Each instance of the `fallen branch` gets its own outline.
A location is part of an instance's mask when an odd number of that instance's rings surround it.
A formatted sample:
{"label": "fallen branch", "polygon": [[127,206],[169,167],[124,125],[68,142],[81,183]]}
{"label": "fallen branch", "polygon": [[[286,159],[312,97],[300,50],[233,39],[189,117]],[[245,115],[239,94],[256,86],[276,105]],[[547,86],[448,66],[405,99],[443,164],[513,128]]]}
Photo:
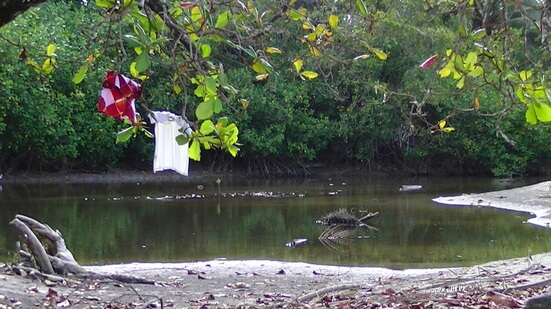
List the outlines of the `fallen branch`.
{"label": "fallen branch", "polygon": [[87,271],[77,263],[72,254],[68,249],[60,232],[54,230],[49,226],[29,217],[18,214],[9,224],[14,226],[19,232],[23,245],[19,246],[17,250],[20,257],[24,265],[13,266],[14,269],[22,270],[43,280],[47,279],[51,281],[71,280],[64,277],[71,273],[79,279],[104,280],[111,280],[123,283],[132,284],[147,284],[154,285],[159,283],[155,281],[131,276],[115,274],[106,275]]}

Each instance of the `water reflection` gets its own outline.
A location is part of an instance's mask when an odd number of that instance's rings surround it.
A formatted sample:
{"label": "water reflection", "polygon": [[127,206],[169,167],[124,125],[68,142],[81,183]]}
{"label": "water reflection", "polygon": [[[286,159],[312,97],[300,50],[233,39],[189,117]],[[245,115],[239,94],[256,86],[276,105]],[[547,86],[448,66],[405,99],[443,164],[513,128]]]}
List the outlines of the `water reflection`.
{"label": "water reflection", "polygon": [[[218,258],[241,259],[259,258],[341,265],[382,266],[395,268],[414,267],[434,267],[468,265],[499,259],[524,256],[550,250],[550,230],[523,224],[528,215],[474,207],[445,207],[436,205],[430,200],[437,196],[503,189],[511,184],[504,184],[488,179],[463,178],[449,179],[370,179],[358,178],[336,179],[324,178],[304,180],[251,180],[243,181],[223,179],[219,187],[214,181],[196,182],[188,180],[177,183],[143,183],[96,185],[3,185],[4,189],[0,194],[0,215],[4,224],[0,225],[0,245],[4,248],[13,247],[17,232],[6,224],[18,213],[33,217],[61,231],[76,259],[83,264],[140,261],[188,261]],[[319,239],[326,227],[314,223],[323,215],[341,208],[379,212],[369,223],[373,228],[357,228],[329,246]],[[405,183],[423,184],[423,190],[416,192],[399,192],[398,188]],[[284,245],[295,239],[308,239],[304,246],[289,247]],[[512,185],[521,185],[537,182],[527,180]]]}

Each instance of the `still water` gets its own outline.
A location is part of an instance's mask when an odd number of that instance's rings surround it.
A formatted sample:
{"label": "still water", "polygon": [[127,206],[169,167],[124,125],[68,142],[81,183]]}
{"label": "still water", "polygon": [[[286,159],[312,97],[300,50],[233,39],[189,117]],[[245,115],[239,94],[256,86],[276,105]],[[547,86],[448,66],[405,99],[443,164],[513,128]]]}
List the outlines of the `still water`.
{"label": "still water", "polygon": [[[551,251],[551,229],[541,228],[524,223],[529,214],[474,207],[440,206],[431,201],[433,197],[499,190],[536,183],[542,179],[526,179],[505,184],[490,178],[359,178],[322,177],[309,179],[241,180],[223,179],[218,185],[215,180],[199,181],[186,179],[179,182],[109,184],[19,185],[3,184],[0,194],[0,246],[2,255],[7,255],[17,239],[17,232],[7,224],[19,212],[48,224],[62,233],[69,248],[81,264],[95,264],[127,262],[179,262],[216,259],[268,259],[338,265],[379,266],[395,268],[446,267],[467,265]],[[321,216],[341,208],[346,208],[361,216],[361,211],[379,212],[379,216],[367,221],[371,225],[350,231],[341,239],[330,242],[318,240],[326,228],[315,223]],[[424,188],[417,192],[398,192],[401,184],[420,184]],[[285,246],[294,239],[307,239],[306,245],[295,247]]]}

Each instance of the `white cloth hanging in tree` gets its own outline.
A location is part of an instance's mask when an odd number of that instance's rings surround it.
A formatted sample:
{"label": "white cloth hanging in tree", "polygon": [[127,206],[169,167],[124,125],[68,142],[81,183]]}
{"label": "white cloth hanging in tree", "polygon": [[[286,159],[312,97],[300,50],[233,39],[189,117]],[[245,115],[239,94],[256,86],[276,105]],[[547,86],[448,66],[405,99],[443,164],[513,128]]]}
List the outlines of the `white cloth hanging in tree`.
{"label": "white cloth hanging in tree", "polygon": [[153,170],[155,172],[166,170],[173,170],[182,175],[187,176],[189,167],[188,142],[184,145],[179,145],[176,141],[176,136],[183,134],[191,136],[192,131],[188,123],[182,117],[166,111],[153,111],[148,115],[151,123],[155,125],[155,148]]}

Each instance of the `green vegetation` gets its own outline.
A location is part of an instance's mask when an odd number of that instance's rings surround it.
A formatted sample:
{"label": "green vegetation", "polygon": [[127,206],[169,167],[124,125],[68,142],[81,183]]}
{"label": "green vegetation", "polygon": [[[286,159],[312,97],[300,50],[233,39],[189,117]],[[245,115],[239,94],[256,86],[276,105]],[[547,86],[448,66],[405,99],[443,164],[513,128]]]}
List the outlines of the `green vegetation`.
{"label": "green vegetation", "polygon": [[179,142],[190,142],[190,157],[216,169],[241,169],[268,174],[302,174],[311,164],[345,164],[418,174],[435,173],[513,175],[548,173],[551,148],[546,145],[551,136],[549,128],[551,91],[546,78],[550,60],[546,28],[532,23],[547,13],[540,1],[509,2],[465,1],[375,1],[290,1],[285,4],[271,0],[239,2],[235,5],[197,2],[176,2],[164,5],[156,0],[148,1],[143,10],[136,1],[98,0],[87,5],[62,1],[48,2],[31,9],[0,28],[0,171],[7,174],[15,171],[104,170],[117,166],[150,169],[154,141],[126,124],[97,113],[97,100],[106,71],[113,70],[141,82],[144,91],[136,106],[143,118],[149,110],[168,110],[186,115],[194,129],[192,136]]}

